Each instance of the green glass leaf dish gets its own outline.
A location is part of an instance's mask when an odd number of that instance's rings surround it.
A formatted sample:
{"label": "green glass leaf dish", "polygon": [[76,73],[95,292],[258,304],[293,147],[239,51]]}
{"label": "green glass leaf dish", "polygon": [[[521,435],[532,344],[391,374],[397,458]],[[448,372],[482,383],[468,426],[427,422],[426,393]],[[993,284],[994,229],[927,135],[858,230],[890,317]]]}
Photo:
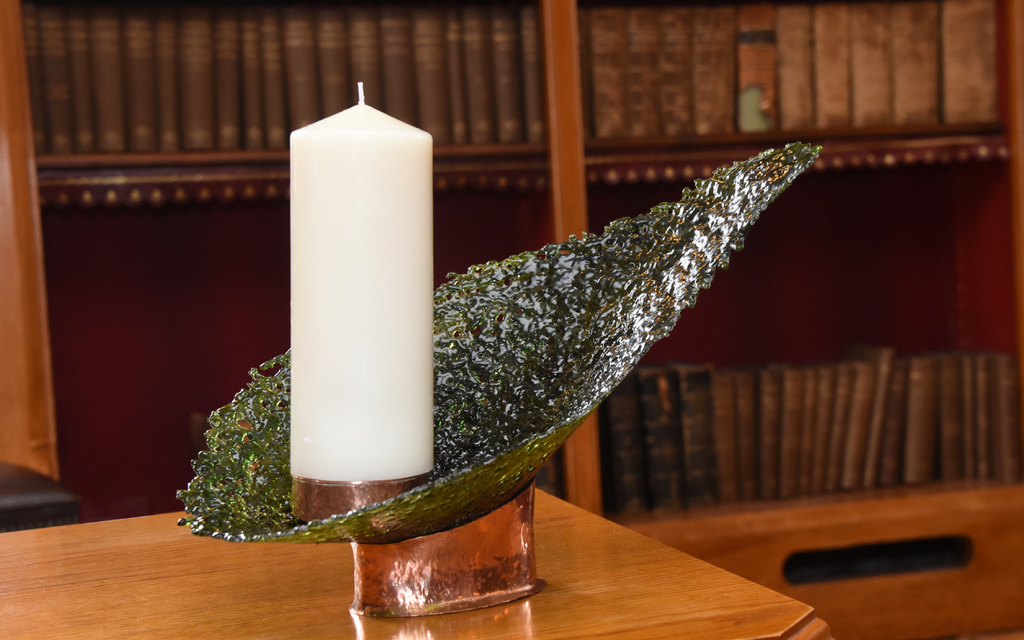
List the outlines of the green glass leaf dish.
{"label": "green glass leaf dish", "polygon": [[435,467],[427,482],[392,499],[320,521],[302,522],[291,513],[289,462],[289,357],[286,353],[251,371],[251,383],[211,416],[206,450],[193,463],[195,478],[179,495],[189,516],[180,520],[195,533],[233,541],[262,541],[387,543],[442,531],[484,516],[514,497],[531,482],[537,470],[630,371],[655,342],[670,333],[683,309],[693,305],[700,290],[709,286],[717,268],[727,266],[731,250],[741,249],[746,233],[764,209],[816,159],[821,147],[794,143],[718,170],[683,193],[678,202],[658,205],[645,215],[613,221],[603,231],[468,269],[466,274],[453,275],[434,292]]}

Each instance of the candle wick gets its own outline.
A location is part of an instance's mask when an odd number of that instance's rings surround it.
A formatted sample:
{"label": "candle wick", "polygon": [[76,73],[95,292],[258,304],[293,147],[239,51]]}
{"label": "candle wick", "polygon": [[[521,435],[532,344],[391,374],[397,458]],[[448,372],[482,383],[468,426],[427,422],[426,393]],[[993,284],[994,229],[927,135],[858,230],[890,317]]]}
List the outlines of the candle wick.
{"label": "candle wick", "polygon": [[360,105],[364,105],[364,97],[363,82],[359,81],[361,82],[357,82],[358,96],[358,102]]}

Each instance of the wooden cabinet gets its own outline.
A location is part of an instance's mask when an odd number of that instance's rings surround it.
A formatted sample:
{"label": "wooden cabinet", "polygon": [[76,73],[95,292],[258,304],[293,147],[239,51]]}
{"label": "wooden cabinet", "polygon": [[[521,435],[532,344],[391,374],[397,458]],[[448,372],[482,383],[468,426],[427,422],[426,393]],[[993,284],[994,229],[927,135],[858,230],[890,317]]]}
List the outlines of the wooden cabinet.
{"label": "wooden cabinet", "polygon": [[[535,248],[678,197],[679,189],[718,166],[795,139],[824,145],[820,161],[768,210],[733,263],[683,316],[674,334],[653,348],[646,361],[695,360],[723,366],[835,358],[850,342],[880,342],[904,351],[991,349],[1019,352],[1024,344],[1024,296],[1020,296],[1024,167],[1024,0],[999,0],[1000,122],[847,128],[639,139],[594,139],[587,136],[578,8],[575,1],[538,0],[545,54],[548,140],[540,144],[439,146],[436,156],[436,279],[472,264]],[[287,153],[259,152],[40,156],[36,163],[43,215],[62,470],[67,483],[83,493],[86,520],[179,508],[172,493],[191,477],[189,418],[221,405],[245,382],[247,369],[287,348]],[[947,485],[748,504],[622,519],[629,526],[819,607],[840,637],[866,637],[874,611],[885,611],[912,585],[920,604],[898,624],[883,627],[886,637],[913,637],[1023,624],[1024,597],[1002,568],[1024,573],[1024,556],[1010,531],[1024,524],[1024,486]],[[941,569],[942,581],[925,574],[850,580],[840,589],[791,584],[782,566],[793,554],[937,536],[968,539],[975,555],[965,565]],[[574,503],[600,512],[602,495],[598,425],[592,417],[565,446],[565,495]],[[976,586],[991,578],[1006,598],[962,598],[960,577]],[[978,604],[970,615],[930,616],[953,601]],[[19,0],[2,0],[5,14],[17,15]],[[4,69],[20,60],[5,48]],[[6,79],[5,91],[20,90]]]}

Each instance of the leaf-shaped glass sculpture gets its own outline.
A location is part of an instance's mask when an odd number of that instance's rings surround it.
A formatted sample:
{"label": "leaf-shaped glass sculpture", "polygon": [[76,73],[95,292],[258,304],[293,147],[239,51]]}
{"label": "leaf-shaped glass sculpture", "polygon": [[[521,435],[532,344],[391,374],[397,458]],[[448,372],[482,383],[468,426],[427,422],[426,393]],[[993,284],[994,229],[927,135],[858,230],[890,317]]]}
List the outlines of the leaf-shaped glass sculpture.
{"label": "leaf-shaped glass sculpture", "polygon": [[288,354],[279,357],[251,372],[252,382],[225,407],[211,415],[206,450],[194,462],[196,477],[179,496],[191,516],[182,520],[194,533],[233,540],[392,542],[448,529],[475,519],[499,507],[529,484],[537,470],[637,363],[654,342],[671,332],[682,309],[693,305],[700,289],[708,287],[716,269],[727,265],[731,249],[741,249],[746,232],[759,215],[816,157],[821,148],[795,143],[719,170],[683,192],[679,202],[659,205],[646,214],[613,222],[599,235],[591,235],[471,268],[466,274],[452,276],[434,293],[435,467],[428,482],[394,498],[321,521],[302,523],[290,512]]}

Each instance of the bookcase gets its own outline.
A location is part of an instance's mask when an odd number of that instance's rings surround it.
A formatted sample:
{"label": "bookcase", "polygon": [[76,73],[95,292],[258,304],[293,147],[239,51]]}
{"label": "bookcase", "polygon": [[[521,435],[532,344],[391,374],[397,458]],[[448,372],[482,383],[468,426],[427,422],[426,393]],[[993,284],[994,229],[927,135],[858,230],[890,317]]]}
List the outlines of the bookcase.
{"label": "bookcase", "polygon": [[[537,0],[546,129],[543,140],[438,144],[435,159],[435,277],[601,227],[614,218],[642,213],[716,167],[795,139],[823,144],[820,161],[768,210],[730,266],[683,316],[673,335],[654,346],[644,363],[661,364],[677,360],[735,366],[833,359],[851,342],[881,343],[905,352],[988,349],[1018,352],[1024,342],[1020,289],[1024,122],[1024,0],[997,2],[998,116],[954,122],[831,125],[807,121],[773,129],[715,130],[663,135],[640,129],[598,134],[591,106],[606,99],[586,51],[593,31],[580,25],[588,10],[626,3]],[[178,509],[172,492],[187,482],[201,418],[245,384],[247,369],[287,348],[287,150],[243,149],[27,154],[21,159],[35,167],[42,212],[61,469],[64,481],[82,494],[85,520]],[[838,637],[917,638],[1024,625],[1024,548],[1015,533],[1024,523],[1024,486],[963,482],[869,490],[613,517],[650,536],[816,606]],[[564,494],[575,503],[599,513],[604,503],[599,427],[596,414],[571,438],[562,451]],[[940,560],[932,569],[828,580],[804,579],[860,552],[860,564],[899,555]],[[4,49],[0,68],[26,64],[21,51]],[[12,16],[31,3],[0,0]],[[656,8],[703,6],[682,1],[650,3]],[[713,73],[700,100],[711,100]]]}

